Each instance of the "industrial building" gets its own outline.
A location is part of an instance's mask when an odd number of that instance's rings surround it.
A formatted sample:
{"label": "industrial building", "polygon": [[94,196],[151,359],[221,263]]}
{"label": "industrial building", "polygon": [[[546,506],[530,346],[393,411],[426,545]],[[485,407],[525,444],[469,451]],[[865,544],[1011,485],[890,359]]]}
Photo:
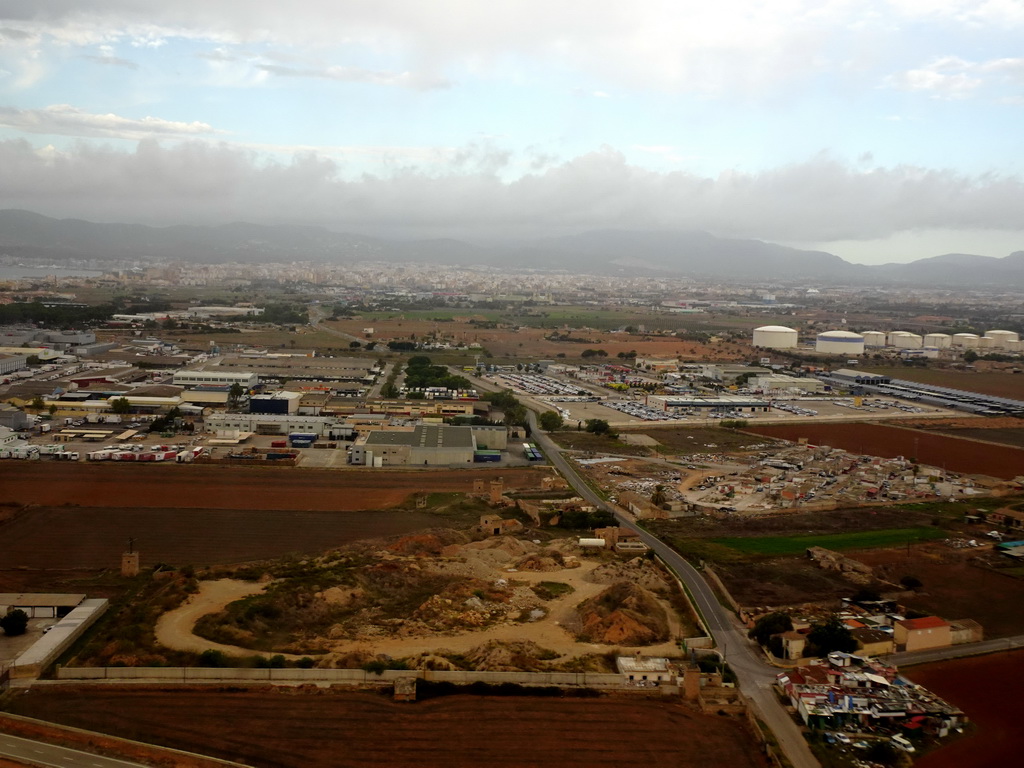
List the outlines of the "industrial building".
{"label": "industrial building", "polygon": [[752,346],[773,349],[789,349],[796,348],[798,343],[798,331],[782,326],[763,326],[753,330]]}
{"label": "industrial building", "polygon": [[817,353],[857,356],[864,354],[865,340],[862,335],[848,331],[838,330],[822,332],[817,336],[815,349]]}
{"label": "industrial building", "polygon": [[352,447],[351,460],[353,464],[379,467],[384,466],[445,465],[473,463],[477,445],[472,428],[443,425],[425,425],[416,427],[409,431],[374,431],[369,433],[365,440]]}
{"label": "industrial building", "polygon": [[286,435],[294,433],[311,433],[332,439],[346,439],[353,435],[353,429],[334,417],[313,416],[303,416],[287,414],[209,414],[204,421],[207,431],[216,432],[236,431],[268,435]]}
{"label": "industrial building", "polygon": [[767,392],[807,392],[816,393],[824,390],[825,385],[820,379],[807,377],[799,377],[781,374],[771,374],[769,375],[760,375],[748,381],[749,387]]}
{"label": "industrial building", "polygon": [[0,353],[0,375],[12,373],[16,371],[24,369],[28,366],[27,356],[23,354],[6,354]]}
{"label": "industrial building", "polygon": [[717,397],[688,397],[676,396],[662,398],[665,409],[680,409],[697,411],[720,412],[746,412],[753,413],[770,411],[771,407],[769,403],[761,399],[734,395],[726,395]]}
{"label": "industrial building", "polygon": [[297,414],[303,397],[303,393],[297,392],[280,391],[269,394],[255,395],[249,399],[249,413],[254,414]]}
{"label": "industrial building", "polygon": [[261,380],[272,379],[280,381],[355,382],[365,385],[372,384],[380,370],[376,361],[362,358],[348,358],[316,357],[301,355],[273,355],[243,356],[225,356],[214,366],[207,367],[208,371],[222,370],[249,371],[258,374]]}
{"label": "industrial building", "polygon": [[172,376],[172,383],[179,386],[192,387],[203,385],[227,385],[238,384],[247,390],[257,386],[259,382],[259,375],[252,371],[243,372],[237,371],[205,370],[201,371],[179,371]]}

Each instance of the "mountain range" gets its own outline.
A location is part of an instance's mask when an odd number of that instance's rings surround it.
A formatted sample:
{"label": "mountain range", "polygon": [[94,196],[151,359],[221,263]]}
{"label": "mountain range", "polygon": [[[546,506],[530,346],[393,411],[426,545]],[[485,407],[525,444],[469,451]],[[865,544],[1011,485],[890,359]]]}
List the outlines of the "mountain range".
{"label": "mountain range", "polygon": [[18,259],[42,259],[51,264],[80,259],[145,261],[174,260],[203,263],[308,261],[338,263],[362,261],[407,262],[556,269],[593,274],[619,274],[747,281],[753,280],[878,285],[894,283],[945,286],[1024,286],[1024,250],[1001,258],[967,254],[947,254],[910,262],[870,266],[854,264],[828,252],[803,250],[752,239],[724,239],[701,231],[653,231],[597,230],[568,236],[485,244],[449,239],[400,240],[337,232],[322,227],[237,223],[215,226],[182,225],[163,227],[51,218],[23,210],[1,210],[0,215],[0,255]]}

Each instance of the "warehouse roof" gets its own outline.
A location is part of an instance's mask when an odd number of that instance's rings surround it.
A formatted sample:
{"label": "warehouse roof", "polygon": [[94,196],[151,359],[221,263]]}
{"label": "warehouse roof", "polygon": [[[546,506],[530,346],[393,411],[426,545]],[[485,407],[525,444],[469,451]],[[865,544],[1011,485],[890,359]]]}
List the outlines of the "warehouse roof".
{"label": "warehouse roof", "polygon": [[407,445],[411,447],[432,448],[474,448],[471,428],[442,425],[425,425],[416,427],[410,432],[382,431],[371,431],[367,437],[365,445]]}

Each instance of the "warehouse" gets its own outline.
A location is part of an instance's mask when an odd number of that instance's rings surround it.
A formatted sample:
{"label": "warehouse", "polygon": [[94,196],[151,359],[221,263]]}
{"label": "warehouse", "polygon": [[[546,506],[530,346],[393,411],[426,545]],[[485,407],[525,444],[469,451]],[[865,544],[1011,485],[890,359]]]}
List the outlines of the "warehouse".
{"label": "warehouse", "polygon": [[236,371],[226,371],[209,370],[205,371],[180,371],[174,374],[171,382],[175,385],[189,387],[204,385],[227,385],[238,384],[247,390],[257,386],[259,382],[259,377],[255,372],[249,371],[242,372]]}
{"label": "warehouse", "polygon": [[363,442],[352,447],[351,460],[353,464],[371,466],[440,465],[473,464],[476,441],[471,428],[442,425],[425,425],[416,427],[411,431],[374,431],[369,433]]}
{"label": "warehouse", "polygon": [[351,435],[352,429],[333,417],[291,415],[287,414],[211,414],[205,417],[205,428],[210,432],[233,431],[246,432],[267,435],[287,435],[293,433],[314,433],[320,437],[339,438]]}
{"label": "warehouse", "polygon": [[747,397],[726,395],[717,397],[670,397],[662,398],[666,410],[673,409],[691,410],[698,412],[704,411],[713,412],[742,412],[753,413],[770,411],[771,407],[769,403],[759,399]]}

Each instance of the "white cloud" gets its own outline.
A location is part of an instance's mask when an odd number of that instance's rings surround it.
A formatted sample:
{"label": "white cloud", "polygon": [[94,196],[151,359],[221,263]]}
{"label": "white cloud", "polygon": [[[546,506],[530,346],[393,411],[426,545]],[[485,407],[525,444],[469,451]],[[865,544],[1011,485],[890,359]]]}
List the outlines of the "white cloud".
{"label": "white cloud", "polygon": [[312,78],[332,80],[342,82],[368,83],[378,85],[402,87],[417,90],[428,90],[448,88],[451,84],[445,79],[406,71],[402,72],[376,71],[358,67],[331,66],[320,68],[300,68],[274,64],[259,64],[258,69],[282,77]]}
{"label": "white cloud", "polygon": [[[1024,238],[1024,182],[1017,177],[969,174],[910,166],[876,167],[863,171],[826,155],[759,173],[724,172],[713,178],[683,172],[657,173],[630,165],[622,154],[609,147],[557,163],[550,157],[520,157],[487,143],[415,157],[380,149],[383,160],[376,173],[346,173],[346,158],[330,159],[317,152],[303,152],[286,161],[269,161],[264,153],[200,141],[185,141],[166,147],[147,139],[131,153],[82,144],[66,150],[37,151],[25,141],[0,142],[0,207],[26,208],[50,215],[158,223],[249,221],[318,223],[337,229],[377,233],[467,237],[544,235],[599,228],[704,229],[720,235],[794,242],[869,240],[922,229],[1017,231]],[[511,182],[503,181],[500,174],[509,163],[537,161],[536,169]]]}
{"label": "white cloud", "polygon": [[481,73],[500,70],[512,60],[586,73],[609,83],[712,93],[731,87],[753,94],[790,79],[805,80],[824,69],[848,69],[853,65],[838,52],[871,58],[880,33],[914,22],[995,26],[1002,31],[1024,22],[1024,13],[1016,0],[775,0],[769,3],[762,0],[651,0],[630,4],[606,0],[550,2],[546,0],[441,0],[416,4],[405,0],[297,0],[283,5],[279,0],[177,0],[172,3],[139,3],[133,0],[0,0],[0,16],[14,32],[45,36],[64,45],[93,45],[119,39],[137,46],[157,46],[174,37],[226,45],[269,44],[300,49],[369,51],[425,78],[442,78],[449,69],[460,65]]}
{"label": "white cloud", "polygon": [[136,140],[148,137],[191,137],[222,133],[206,123],[170,121],[149,116],[139,119],[132,119],[113,114],[91,114],[69,105],[52,105],[42,109],[21,110],[10,107],[0,107],[0,125],[31,133],[88,137],[114,138]]}
{"label": "white cloud", "polygon": [[970,61],[954,56],[939,57],[923,67],[909,70],[889,77],[886,82],[890,87],[901,90],[929,92],[933,98],[946,99],[963,99],[977,94],[986,86],[995,87],[1024,85],[1024,58],[1002,58],[979,62]]}

